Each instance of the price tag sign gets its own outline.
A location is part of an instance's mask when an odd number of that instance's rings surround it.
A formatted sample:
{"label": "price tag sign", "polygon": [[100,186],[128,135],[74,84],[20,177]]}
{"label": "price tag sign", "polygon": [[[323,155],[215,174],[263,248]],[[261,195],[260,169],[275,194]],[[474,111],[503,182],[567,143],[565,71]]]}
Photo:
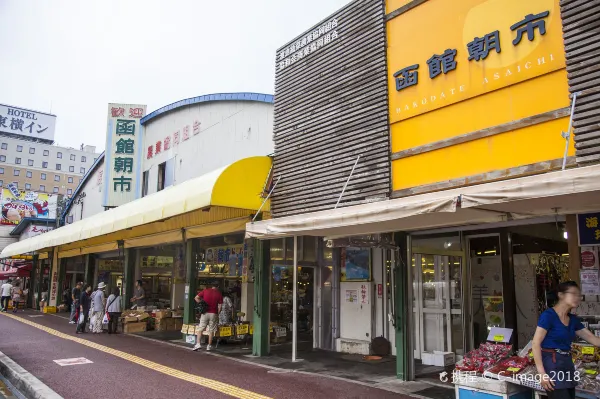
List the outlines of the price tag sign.
{"label": "price tag sign", "polygon": [[504,340],[504,335],[496,335],[493,337],[493,341],[496,342],[503,342]]}
{"label": "price tag sign", "polygon": [[507,370],[507,371],[515,373],[519,372],[521,369],[522,368],[513,367],[509,367]]}
{"label": "price tag sign", "polygon": [[249,325],[247,324],[241,324],[243,325],[238,325],[236,329],[237,331],[237,335],[241,335],[248,334],[249,329]]}
{"label": "price tag sign", "polygon": [[224,327],[220,327],[219,331],[219,335],[222,337],[232,336],[233,335],[232,331],[232,327],[228,326]]}
{"label": "price tag sign", "polygon": [[586,368],[585,373],[590,375],[594,375],[598,374],[598,371],[594,370],[587,369]]}
{"label": "price tag sign", "polygon": [[582,348],[582,354],[587,355],[594,355],[595,353],[595,347],[587,346],[586,346]]}

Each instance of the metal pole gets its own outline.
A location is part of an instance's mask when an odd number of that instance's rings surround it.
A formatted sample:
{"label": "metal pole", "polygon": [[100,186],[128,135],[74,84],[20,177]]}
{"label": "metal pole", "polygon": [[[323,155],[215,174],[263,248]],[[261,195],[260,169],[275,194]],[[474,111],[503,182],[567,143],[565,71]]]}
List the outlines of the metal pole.
{"label": "metal pole", "polygon": [[257,217],[262,209],[267,200],[268,200],[276,187],[281,178],[281,175],[279,175],[279,176],[269,193],[257,211],[255,215],[252,220],[253,223]]}
{"label": "metal pole", "polygon": [[563,132],[562,135],[566,140],[564,155],[563,159],[562,170],[565,170],[568,152],[570,141],[572,126],[573,121],[576,102],[577,94],[578,96],[579,92],[575,92],[573,95],[573,99],[570,117],[569,126],[567,132]]}
{"label": "metal pole", "polygon": [[294,254],[293,255],[293,319],[292,328],[293,332],[292,353],[292,362],[297,362],[297,290],[298,278],[297,255],[297,236],[294,236],[293,241]]}
{"label": "metal pole", "polygon": [[343,196],[349,181],[351,178],[353,174],[358,162],[360,158],[360,155],[358,155],[354,165],[348,178],[345,183],[341,193],[336,204],[334,209],[336,209],[338,206]]}

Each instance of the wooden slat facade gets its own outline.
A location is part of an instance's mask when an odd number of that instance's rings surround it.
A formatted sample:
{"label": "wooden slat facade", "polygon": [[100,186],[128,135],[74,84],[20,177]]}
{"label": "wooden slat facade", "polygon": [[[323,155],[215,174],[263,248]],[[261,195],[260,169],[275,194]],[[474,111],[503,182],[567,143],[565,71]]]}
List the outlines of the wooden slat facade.
{"label": "wooden slat facade", "polygon": [[[341,201],[339,207],[386,199],[390,196],[390,144],[387,82],[385,20],[385,2],[381,0],[356,0],[277,50],[276,59],[274,137],[275,144],[274,179],[281,178],[272,196],[271,209],[274,217],[278,217],[329,209],[333,209],[358,155],[360,159]],[[306,54],[306,49],[313,44],[306,41],[307,36],[323,28],[316,38],[323,39],[322,45]]]}
{"label": "wooden slat facade", "polygon": [[598,62],[600,55],[600,42],[598,38],[600,34],[600,0],[560,0],[569,84],[571,95],[578,92],[573,122],[576,153],[576,160],[578,164],[585,164],[600,161],[600,66]]}

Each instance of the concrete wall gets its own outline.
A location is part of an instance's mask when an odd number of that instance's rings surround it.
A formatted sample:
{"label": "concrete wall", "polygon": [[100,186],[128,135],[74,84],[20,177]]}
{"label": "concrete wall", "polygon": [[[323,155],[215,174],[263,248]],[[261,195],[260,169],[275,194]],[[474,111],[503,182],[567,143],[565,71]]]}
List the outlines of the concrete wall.
{"label": "concrete wall", "polygon": [[67,223],[79,221],[83,218],[89,217],[104,211],[104,207],[102,205],[102,197],[103,183],[102,174],[104,169],[102,161],[91,176],[89,176],[84,186],[80,189],[80,193],[85,193],[85,196],[80,204],[73,204],[67,216]]}

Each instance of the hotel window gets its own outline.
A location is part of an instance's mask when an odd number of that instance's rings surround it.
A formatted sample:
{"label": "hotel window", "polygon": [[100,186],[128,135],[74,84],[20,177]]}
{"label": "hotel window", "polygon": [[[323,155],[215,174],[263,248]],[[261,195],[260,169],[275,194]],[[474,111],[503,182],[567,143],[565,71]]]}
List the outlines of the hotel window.
{"label": "hotel window", "polygon": [[41,173],[41,180],[45,180],[47,179],[47,175],[45,173]]}
{"label": "hotel window", "polygon": [[23,146],[19,145],[17,145],[17,152],[22,152],[23,148]]}
{"label": "hotel window", "polygon": [[73,183],[73,177],[68,177],[68,183]]}
{"label": "hotel window", "polygon": [[45,186],[44,185],[40,185],[40,190],[41,192],[45,192]]}
{"label": "hotel window", "polygon": [[5,162],[6,160],[6,156],[2,155],[0,155],[0,162]]}
{"label": "hotel window", "polygon": [[56,170],[61,170],[61,164],[56,164]]}
{"label": "hotel window", "polygon": [[77,160],[76,159],[76,156],[73,154],[70,155],[70,160],[73,161]]}
{"label": "hotel window", "polygon": [[0,174],[4,174],[4,168],[0,168]]}
{"label": "hotel window", "polygon": [[15,163],[17,164],[21,164],[21,158],[15,158]]}
{"label": "hotel window", "polygon": [[31,188],[31,184],[27,183],[25,185],[25,189],[30,190]]}
{"label": "hotel window", "polygon": [[35,154],[35,149],[34,147],[30,147],[29,149],[29,153],[31,154]]}
{"label": "hotel window", "polygon": [[62,153],[61,152],[57,152],[57,158],[62,159]]}
{"label": "hotel window", "polygon": [[34,166],[34,160],[29,159],[28,162],[28,166]]}
{"label": "hotel window", "polygon": [[60,181],[60,177],[59,175],[55,175],[54,177],[54,181],[58,182]]}
{"label": "hotel window", "polygon": [[47,168],[48,166],[48,162],[43,162],[42,165],[43,168]]}
{"label": "hotel window", "polygon": [[68,189],[67,192],[68,195],[72,195],[72,189]]}
{"label": "hotel window", "polygon": [[74,166],[69,166],[69,172],[74,172]]}
{"label": "hotel window", "polygon": [[85,168],[81,167],[80,169],[80,173],[83,174],[85,174]]}
{"label": "hotel window", "polygon": [[30,171],[26,171],[26,177],[31,178],[32,178],[32,172]]}
{"label": "hotel window", "polygon": [[49,150],[44,150],[43,153],[44,156],[49,156]]}
{"label": "hotel window", "polygon": [[54,187],[53,192],[54,193],[58,193],[59,191],[59,187]]}
{"label": "hotel window", "polygon": [[7,150],[8,146],[7,143],[2,143],[1,145],[1,149],[6,150]]}
{"label": "hotel window", "polygon": [[81,157],[81,162],[86,162],[86,157],[84,156]]}
{"label": "hotel window", "polygon": [[20,170],[18,169],[14,169],[13,174],[15,176],[19,176],[20,174]]}

